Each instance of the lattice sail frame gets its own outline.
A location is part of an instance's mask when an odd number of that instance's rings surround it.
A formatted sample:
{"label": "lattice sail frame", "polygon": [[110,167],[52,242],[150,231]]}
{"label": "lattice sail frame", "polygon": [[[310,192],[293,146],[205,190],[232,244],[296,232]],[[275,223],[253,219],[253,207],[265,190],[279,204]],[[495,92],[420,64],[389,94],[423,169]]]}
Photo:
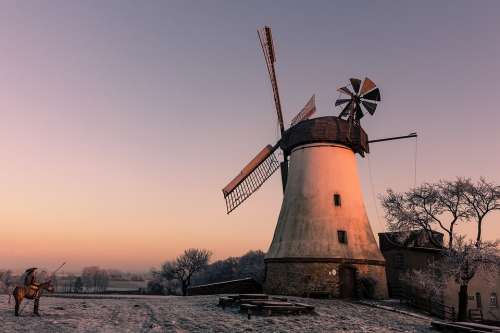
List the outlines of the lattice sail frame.
{"label": "lattice sail frame", "polygon": [[235,209],[256,191],[276,170],[280,168],[280,163],[274,153],[278,147],[278,145],[273,146],[268,145],[259,152],[255,158],[246,165],[243,169],[222,191],[226,202],[227,215]]}

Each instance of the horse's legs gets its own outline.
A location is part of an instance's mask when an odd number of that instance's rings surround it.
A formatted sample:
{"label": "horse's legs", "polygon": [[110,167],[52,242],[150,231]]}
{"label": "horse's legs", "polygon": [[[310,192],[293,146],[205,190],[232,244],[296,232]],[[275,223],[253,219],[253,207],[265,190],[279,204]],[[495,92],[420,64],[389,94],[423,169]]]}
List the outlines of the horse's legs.
{"label": "horse's legs", "polygon": [[34,301],[34,314],[38,316],[40,316],[38,309],[39,311],[39,298],[36,298]]}
{"label": "horse's legs", "polygon": [[19,310],[21,301],[17,299],[19,298],[15,297],[14,296],[15,302],[15,316],[19,316]]}

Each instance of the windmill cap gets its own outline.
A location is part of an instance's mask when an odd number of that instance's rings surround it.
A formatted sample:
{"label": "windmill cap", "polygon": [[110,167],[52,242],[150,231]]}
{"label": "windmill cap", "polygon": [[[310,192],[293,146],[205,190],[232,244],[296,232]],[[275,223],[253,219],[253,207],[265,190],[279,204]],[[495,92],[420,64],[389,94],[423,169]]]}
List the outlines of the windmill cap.
{"label": "windmill cap", "polygon": [[328,116],[305,120],[290,128],[284,133],[280,142],[280,146],[286,154],[290,154],[293,149],[299,146],[314,143],[334,143],[344,145],[352,149],[354,152],[364,156],[364,154],[369,152],[368,136],[361,126],[355,124],[350,127],[349,121],[333,116]]}

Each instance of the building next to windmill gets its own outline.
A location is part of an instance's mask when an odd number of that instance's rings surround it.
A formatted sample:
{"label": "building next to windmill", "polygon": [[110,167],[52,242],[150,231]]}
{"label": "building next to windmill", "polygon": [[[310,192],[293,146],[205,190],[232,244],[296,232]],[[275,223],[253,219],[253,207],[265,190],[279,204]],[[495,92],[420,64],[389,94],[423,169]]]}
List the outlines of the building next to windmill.
{"label": "building next to windmill", "polygon": [[[415,135],[369,141],[367,135],[359,123],[365,112],[373,115],[380,99],[380,93],[374,82],[367,78],[363,80],[350,78],[351,89],[347,85],[337,90],[348,97],[336,100],[335,105],[344,107],[338,117],[332,116],[309,119],[316,109],[314,95],[298,115],[293,118],[290,129],[285,130],[274,64],[276,59],[270,28],[266,27],[258,32],[271,82],[281,137],[274,145],[267,145],[222,191],[225,199],[228,214],[248,198],[277,170],[281,171],[284,197],[273,239],[266,257],[266,274],[264,289],[267,293],[306,296],[316,294],[338,297],[367,296],[377,298],[387,297],[387,285],[384,259],[377,245],[366,214],[356,163],[356,154],[369,153],[369,142],[385,141],[417,136]],[[279,161],[274,152],[280,148],[283,153],[283,161]]]}

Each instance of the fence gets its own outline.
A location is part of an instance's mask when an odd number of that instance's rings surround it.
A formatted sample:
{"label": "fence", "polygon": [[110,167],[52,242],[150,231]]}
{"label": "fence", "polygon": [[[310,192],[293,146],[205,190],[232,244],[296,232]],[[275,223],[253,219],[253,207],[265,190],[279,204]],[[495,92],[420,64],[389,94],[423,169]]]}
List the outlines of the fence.
{"label": "fence", "polygon": [[397,298],[402,302],[409,306],[426,312],[441,319],[456,321],[456,312],[454,306],[448,306],[443,303],[429,297],[422,296],[423,293],[419,293],[419,292],[411,288],[407,287],[402,287],[398,288],[393,288],[393,297]]}

